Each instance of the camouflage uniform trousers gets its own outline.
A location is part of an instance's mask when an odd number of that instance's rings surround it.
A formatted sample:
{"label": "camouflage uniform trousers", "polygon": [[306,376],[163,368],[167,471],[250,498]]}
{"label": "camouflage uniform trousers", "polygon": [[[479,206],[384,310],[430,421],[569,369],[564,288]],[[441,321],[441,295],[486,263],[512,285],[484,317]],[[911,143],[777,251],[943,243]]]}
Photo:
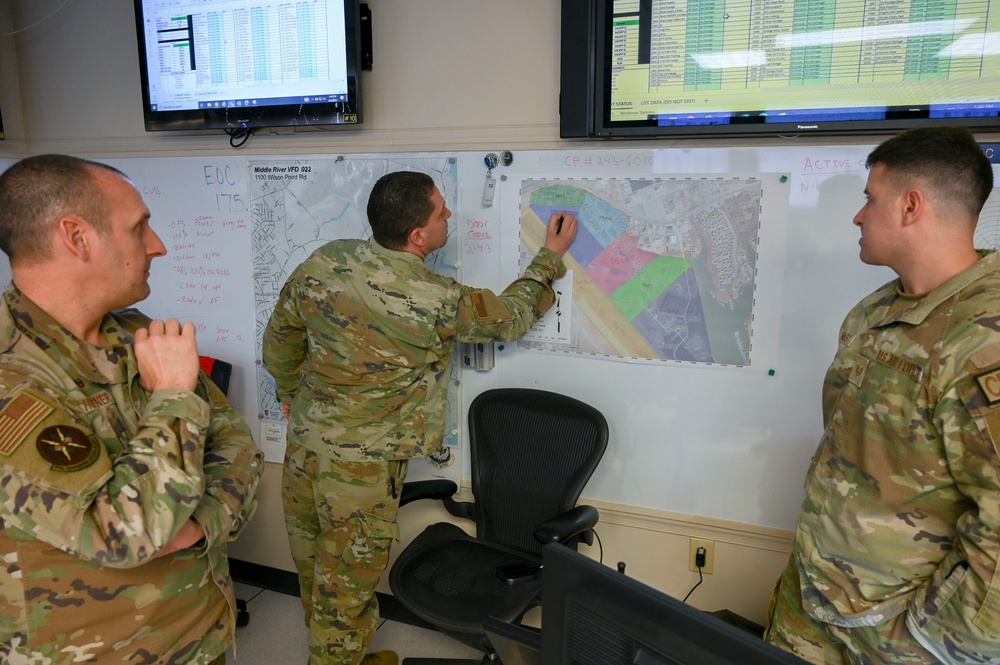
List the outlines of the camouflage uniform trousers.
{"label": "camouflage uniform trousers", "polygon": [[321,456],[290,440],[286,450],[282,492],[285,517],[291,552],[297,569],[306,624],[309,629],[310,665],[358,665],[366,653],[379,621],[378,605],[375,593],[380,577],[388,562],[390,545],[399,536],[396,521],[400,492],[407,469],[407,460],[352,462]]}
{"label": "camouflage uniform trousers", "polygon": [[769,617],[765,640],[815,665],[938,665],[939,661],[916,641],[907,627],[905,612],[876,625],[847,628],[817,621],[805,611],[802,604],[798,568],[791,558],[773,592],[768,613]]}

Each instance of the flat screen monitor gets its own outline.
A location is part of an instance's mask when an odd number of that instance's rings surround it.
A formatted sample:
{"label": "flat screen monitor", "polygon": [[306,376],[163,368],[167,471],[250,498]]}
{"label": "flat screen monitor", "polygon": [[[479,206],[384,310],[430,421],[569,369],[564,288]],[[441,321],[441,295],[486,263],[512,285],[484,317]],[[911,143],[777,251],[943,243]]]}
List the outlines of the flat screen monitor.
{"label": "flat screen monitor", "polygon": [[804,661],[767,643],[755,636],[681,602],[577,552],[559,545],[548,545],[544,551],[541,646],[539,662],[548,665],[806,665]]}
{"label": "flat screen monitor", "polygon": [[274,126],[317,125],[356,125],[362,122],[361,89],[359,71],[361,18],[358,0],[134,0],[146,131],[226,128],[232,130]]}
{"label": "flat screen monitor", "polygon": [[957,124],[983,131],[1000,131],[1000,0],[892,0],[812,0],[805,2],[730,0],[563,0],[562,37],[561,133],[562,137],[635,138],[773,134],[889,133],[926,124]]}

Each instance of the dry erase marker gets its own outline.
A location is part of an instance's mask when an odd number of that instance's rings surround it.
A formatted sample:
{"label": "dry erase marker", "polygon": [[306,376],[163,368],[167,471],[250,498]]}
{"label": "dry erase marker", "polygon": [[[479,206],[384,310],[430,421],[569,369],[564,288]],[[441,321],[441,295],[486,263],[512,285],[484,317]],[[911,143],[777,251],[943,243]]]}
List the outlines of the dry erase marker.
{"label": "dry erase marker", "polygon": [[561,231],[563,220],[563,215],[560,215],[557,221],[557,232],[556,230],[557,235],[561,233]]}

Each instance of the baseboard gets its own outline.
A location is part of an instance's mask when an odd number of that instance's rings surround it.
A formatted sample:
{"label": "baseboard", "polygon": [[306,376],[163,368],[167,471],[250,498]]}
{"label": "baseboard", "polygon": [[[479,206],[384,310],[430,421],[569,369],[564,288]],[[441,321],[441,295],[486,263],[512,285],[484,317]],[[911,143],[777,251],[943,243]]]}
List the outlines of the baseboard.
{"label": "baseboard", "polygon": [[296,573],[232,558],[229,560],[231,577],[235,581],[297,597],[299,593],[298,577]]}

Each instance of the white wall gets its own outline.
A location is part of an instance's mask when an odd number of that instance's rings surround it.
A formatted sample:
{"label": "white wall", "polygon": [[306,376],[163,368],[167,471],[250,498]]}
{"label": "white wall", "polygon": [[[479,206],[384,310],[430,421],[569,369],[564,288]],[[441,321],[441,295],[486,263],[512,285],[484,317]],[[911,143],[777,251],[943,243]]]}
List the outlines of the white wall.
{"label": "white wall", "polygon": [[[283,152],[444,149],[484,142],[512,148],[542,141],[551,145],[558,140],[559,1],[551,0],[421,0],[417,2],[373,0],[374,71],[363,73],[365,123],[362,131],[307,132],[303,135],[259,135],[251,140],[250,150]],[[143,131],[133,7],[130,0],[70,0],[59,10],[63,0],[0,0],[0,7],[11,3],[16,26],[38,25],[16,35],[24,107],[26,136],[38,147],[105,154],[140,151],[156,154],[229,149],[224,134],[148,135]]]}
{"label": "white wall", "polygon": [[18,156],[23,148],[24,133],[21,109],[20,89],[17,66],[18,62],[13,31],[12,6],[10,0],[0,0],[0,111],[2,115],[5,140],[0,142],[0,155]]}

